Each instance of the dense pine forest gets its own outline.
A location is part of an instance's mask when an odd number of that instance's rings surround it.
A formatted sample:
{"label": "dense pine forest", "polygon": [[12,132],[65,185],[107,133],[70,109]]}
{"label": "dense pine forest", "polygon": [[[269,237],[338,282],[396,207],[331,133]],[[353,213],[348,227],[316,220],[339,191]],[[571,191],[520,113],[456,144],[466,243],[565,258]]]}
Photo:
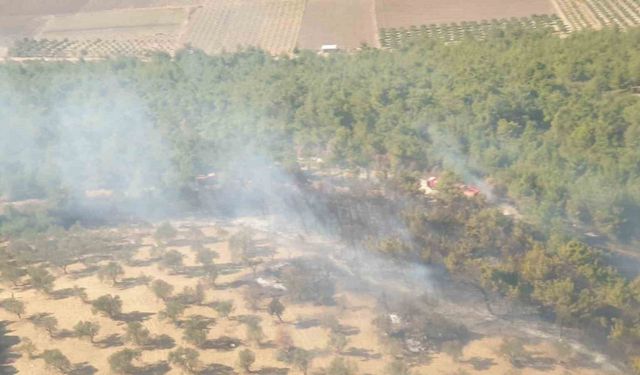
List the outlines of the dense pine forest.
{"label": "dense pine forest", "polygon": [[[640,369],[639,278],[631,282],[603,263],[601,254],[583,244],[549,234],[549,230],[571,222],[593,228],[621,241],[634,242],[640,234],[640,30],[581,32],[562,39],[547,33],[514,29],[494,34],[485,41],[467,40],[447,45],[425,39],[393,51],[363,48],[359,53],[322,56],[307,51],[275,58],[257,50],[211,56],[186,48],[174,58],[158,54],[148,61],[125,58],[98,62],[49,62],[11,63],[0,66],[0,193],[7,200],[53,197],[99,189],[123,189],[143,195],[158,190],[173,192],[179,197],[187,194],[197,176],[221,168],[234,153],[247,152],[264,155],[286,166],[294,166],[298,157],[321,157],[329,166],[382,172],[405,185],[434,170],[454,172],[456,180],[487,180],[495,193],[515,201],[536,229],[507,219],[481,202],[454,199],[455,192],[440,195],[441,208],[405,213],[415,242],[410,249],[392,241],[381,245],[381,250],[397,257],[413,259],[417,251],[425,263],[442,263],[453,273],[467,274],[485,287],[538,305],[562,324],[577,326],[608,338],[610,348]],[[15,226],[14,217],[5,219],[4,234]],[[37,220],[38,226],[47,227],[46,220]]]}
{"label": "dense pine forest", "polygon": [[[11,199],[39,198],[59,189],[67,174],[85,178],[92,174],[69,161],[72,154],[87,158],[100,168],[120,168],[123,163],[136,171],[126,183],[161,180],[165,187],[175,188],[193,180],[194,175],[212,170],[229,149],[249,143],[266,149],[277,161],[295,161],[295,150],[347,167],[387,170],[397,175],[419,173],[444,166],[457,172],[490,179],[496,190],[513,198],[540,223],[550,223],[557,217],[591,225],[622,240],[637,235],[640,216],[640,97],[632,92],[640,83],[640,32],[585,32],[563,39],[546,34],[512,30],[483,42],[468,40],[450,46],[424,40],[395,52],[367,49],[359,53],[324,57],[308,52],[274,58],[256,50],[210,57],[197,51],[184,50],[174,59],[160,55],[147,62],[125,59],[88,63],[46,63],[6,64],[0,67],[0,109],[3,120],[0,191]],[[85,187],[108,188],[123,181],[88,181]],[[127,150],[116,150],[117,145],[127,145]],[[24,146],[37,144],[36,152]]]}

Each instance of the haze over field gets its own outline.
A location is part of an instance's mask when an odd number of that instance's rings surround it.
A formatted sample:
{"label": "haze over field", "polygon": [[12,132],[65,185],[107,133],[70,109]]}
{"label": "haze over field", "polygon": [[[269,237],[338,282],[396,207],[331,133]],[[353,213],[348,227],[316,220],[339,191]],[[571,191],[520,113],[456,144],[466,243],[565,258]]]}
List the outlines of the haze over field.
{"label": "haze over field", "polygon": [[640,375],[640,31],[639,0],[566,0],[457,2],[389,0],[144,0],[66,0],[53,2],[0,0],[0,52],[6,55],[0,64],[0,374],[125,374],[484,375]]}

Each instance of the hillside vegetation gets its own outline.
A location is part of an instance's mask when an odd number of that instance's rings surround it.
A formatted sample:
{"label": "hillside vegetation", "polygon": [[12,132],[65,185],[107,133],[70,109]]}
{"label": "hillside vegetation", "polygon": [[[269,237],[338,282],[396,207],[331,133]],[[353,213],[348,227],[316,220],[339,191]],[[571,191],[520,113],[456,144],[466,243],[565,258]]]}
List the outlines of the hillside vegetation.
{"label": "hillside vegetation", "polygon": [[[327,166],[382,171],[410,191],[415,191],[417,177],[432,169],[450,170],[460,175],[455,179],[443,177],[442,193],[432,203],[408,204],[402,213],[411,241],[389,238],[377,247],[388,256],[404,260],[443,264],[455,275],[463,275],[479,286],[532,303],[563,325],[578,327],[608,341],[610,350],[640,368],[639,278],[630,282],[605,264],[601,254],[581,243],[543,234],[563,223],[580,222],[624,240],[634,240],[640,220],[640,98],[633,92],[640,82],[640,31],[580,32],[562,40],[544,33],[511,29],[489,35],[485,41],[467,40],[448,46],[434,42],[413,43],[394,52],[374,50],[323,57],[311,53],[275,58],[256,50],[212,57],[189,49],[172,58],[158,54],[149,61],[122,59],[101,62],[8,64],[0,66],[0,194],[10,200],[49,197],[63,205],[70,197],[105,188],[134,197],[175,192],[171,197],[193,198],[196,176],[221,169],[240,153],[263,154],[290,169],[299,157],[321,157]],[[496,192],[516,200],[537,224],[537,229],[505,217],[479,199],[461,199],[454,183],[459,179],[490,179]],[[0,221],[3,237],[47,228],[50,223],[43,217],[29,217],[8,209]],[[355,200],[336,203],[335,211],[354,221]],[[19,247],[5,266],[3,277],[9,280],[22,252]],[[30,280],[46,280],[42,271],[32,267]]]}
{"label": "hillside vegetation", "polygon": [[[497,190],[514,198],[543,224],[561,216],[593,225],[610,234],[626,239],[638,234],[640,208],[640,98],[630,90],[640,84],[640,31],[583,32],[562,40],[545,33],[529,33],[517,29],[492,35],[484,42],[470,40],[449,46],[433,42],[412,45],[393,53],[376,50],[327,58],[306,52],[291,58],[272,58],[257,50],[211,57],[195,51],[183,51],[173,60],[159,54],[151,62],[123,59],[93,63],[9,64],[0,66],[3,133],[0,160],[0,192],[12,199],[39,197],[74,184],[67,179],[70,155],[89,155],[105,169],[116,168],[111,157],[118,139],[141,148],[117,154],[129,168],[139,167],[136,182],[159,182],[173,189],[191,182],[196,174],[211,170],[238,144],[254,143],[267,149],[275,159],[293,161],[295,148],[343,166],[390,170],[398,174],[424,171],[442,165],[465,165],[469,168],[456,173],[491,177]],[[89,181],[93,188],[114,188],[115,181]],[[93,137],[83,130],[91,128],[110,137]],[[110,130],[114,123],[123,124],[117,132]],[[27,144],[38,146],[32,150],[21,147]],[[165,165],[160,171],[150,166]]]}

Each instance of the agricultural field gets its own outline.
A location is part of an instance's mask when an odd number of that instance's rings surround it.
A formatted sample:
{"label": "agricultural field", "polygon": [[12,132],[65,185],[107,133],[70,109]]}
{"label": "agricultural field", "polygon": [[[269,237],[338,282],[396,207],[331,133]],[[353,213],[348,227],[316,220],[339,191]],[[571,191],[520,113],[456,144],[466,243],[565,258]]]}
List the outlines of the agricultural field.
{"label": "agricultural field", "polygon": [[[322,258],[339,244],[317,237],[306,239],[299,234],[275,234],[250,226],[261,218],[241,218],[232,222],[175,222],[154,227],[142,225],[95,230],[75,229],[62,242],[10,243],[2,257],[4,282],[0,294],[0,319],[5,322],[15,344],[11,348],[14,368],[26,374],[64,373],[225,374],[312,374],[324,368],[332,368],[330,374],[348,374],[335,369],[357,367],[360,374],[381,374],[398,358],[420,374],[505,374],[511,372],[526,375],[559,375],[568,373],[586,375],[607,373],[568,345],[545,339],[528,340],[517,336],[508,337],[471,330],[439,312],[451,308],[443,301],[442,307],[425,296],[407,298],[400,289],[394,293],[349,277],[347,262]],[[405,272],[388,267],[386,285],[402,284],[393,272]],[[52,258],[46,252],[63,245],[66,254]],[[7,265],[19,272],[6,273]]]}
{"label": "agricultural field", "polygon": [[15,16],[36,15],[43,16],[61,14],[73,13],[81,11],[83,7],[89,3],[89,0],[57,0],[53,1],[33,0],[22,0],[18,1],[14,0],[0,0],[0,16]]}
{"label": "agricultural field", "polygon": [[414,26],[433,24],[444,24],[459,23],[465,21],[476,21],[527,17],[533,15],[554,14],[554,9],[550,0],[477,0],[473,1],[455,0],[376,0],[376,10],[378,27],[383,29],[394,28],[406,28]]}
{"label": "agricultural field", "polygon": [[133,1],[129,0],[88,0],[81,10],[87,12],[94,11],[98,11],[118,9],[137,8],[177,8],[201,6],[205,0],[137,0]]}
{"label": "agricultural field", "polygon": [[291,52],[295,47],[304,9],[305,0],[208,0],[204,6],[196,11],[190,24],[185,40],[191,45],[201,49],[208,53],[216,53],[224,51],[232,52],[240,48],[251,46],[259,47],[275,54]]}
{"label": "agricultural field", "polygon": [[55,59],[100,58],[107,58],[111,56],[148,56],[156,52],[172,53],[176,48],[176,44],[174,40],[168,39],[146,39],[106,40],[99,39],[79,40],[58,40],[41,39],[39,40],[27,39],[16,41],[9,51],[11,55],[26,58],[51,58]]}
{"label": "agricultural field", "polygon": [[452,42],[459,41],[465,38],[473,38],[478,40],[482,40],[492,33],[515,27],[522,27],[534,30],[548,30],[555,33],[563,33],[567,31],[567,27],[558,16],[554,15],[529,16],[528,17],[485,21],[464,21],[460,23],[423,25],[406,28],[398,28],[380,29],[380,45],[385,48],[396,48],[405,43],[412,40],[429,39],[439,40],[445,42]]}
{"label": "agricultural field", "polygon": [[356,50],[364,44],[374,47],[394,48],[404,41],[425,37],[450,42],[471,36],[477,39],[485,38],[490,32],[512,26],[550,30],[559,35],[586,29],[600,29],[608,27],[626,28],[640,25],[640,0],[480,0],[471,2],[460,0],[451,1],[443,0],[235,0],[63,0],[52,2],[37,0],[14,1],[0,0],[0,47],[10,51],[10,56],[31,58],[44,57],[67,58],[90,57],[101,58],[119,55],[147,56],[151,51],[172,53],[188,44],[209,53],[232,52],[239,48],[259,47],[273,54],[290,53],[296,48],[315,50],[326,44],[335,44],[342,50]]}
{"label": "agricultural field", "polygon": [[375,5],[373,0],[356,0],[352,1],[332,0],[308,0],[297,45],[303,49],[318,50],[323,44],[335,44],[342,49],[355,49],[364,44],[371,46],[377,46],[377,26],[375,20]]}
{"label": "agricultural field", "polygon": [[570,32],[589,28],[596,29],[601,29],[607,27],[615,27],[623,29],[640,25],[640,1],[636,0],[553,0],[558,13],[567,25]]}
{"label": "agricultural field", "polygon": [[102,38],[107,39],[137,39],[145,37],[156,37],[160,36],[175,38],[179,33],[180,29],[187,18],[189,12],[184,8],[153,8],[149,9],[132,9],[112,10],[96,12],[85,12],[68,15],[53,16],[43,27],[36,37],[43,39],[60,39],[81,40]]}

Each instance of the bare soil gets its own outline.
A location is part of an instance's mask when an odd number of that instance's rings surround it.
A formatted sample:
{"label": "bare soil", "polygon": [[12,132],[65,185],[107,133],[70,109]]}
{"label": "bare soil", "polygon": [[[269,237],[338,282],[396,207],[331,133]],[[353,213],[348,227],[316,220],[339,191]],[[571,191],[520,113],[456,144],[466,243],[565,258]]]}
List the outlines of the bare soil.
{"label": "bare soil", "polygon": [[[331,306],[297,303],[283,299],[286,309],[281,323],[265,311],[268,300],[263,300],[258,311],[249,310],[242,296],[247,282],[253,280],[252,270],[233,266],[228,246],[228,234],[220,234],[221,227],[231,234],[239,228],[235,225],[199,224],[206,237],[206,246],[220,255],[214,261],[220,268],[225,270],[218,279],[216,288],[207,290],[203,305],[189,307],[183,316],[198,314],[216,319],[208,336],[207,348],[199,350],[203,373],[229,374],[239,370],[236,366],[238,351],[247,347],[256,353],[256,361],[252,369],[259,373],[301,373],[276,359],[277,346],[274,341],[279,330],[286,330],[292,336],[295,345],[317,353],[311,368],[316,369],[327,364],[338,355],[356,362],[361,374],[381,374],[382,369],[394,358],[380,344],[379,336],[372,322],[376,315],[376,301],[369,295],[339,288],[335,296],[337,303]],[[140,280],[141,275],[162,279],[174,285],[176,293],[186,286],[195,286],[199,278],[188,272],[173,273],[169,270],[160,268],[151,256],[150,247],[154,242],[150,229],[143,233],[143,241],[130,264],[124,267],[126,273],[117,285],[101,282],[88,266],[78,263],[71,266],[67,275],[55,269],[57,278],[53,295],[48,296],[28,288],[16,288],[5,284],[0,294],[1,299],[13,296],[26,304],[26,314],[21,319],[0,309],[0,320],[9,322],[10,335],[33,340],[39,351],[56,348],[62,351],[76,367],[78,373],[110,374],[107,358],[113,353],[131,345],[122,342],[125,330],[125,320],[141,320],[154,336],[164,336],[169,345],[143,351],[142,360],[137,365],[148,369],[159,368],[173,346],[192,346],[182,339],[182,330],[171,323],[158,317],[158,312],[165,307]],[[495,351],[502,339],[499,333],[477,337],[465,346],[462,357],[456,361],[442,353],[427,354],[411,359],[412,369],[425,374],[448,374],[460,369],[470,374],[504,374],[511,370],[523,375],[557,375],[570,374],[593,375],[605,373],[598,368],[568,367],[554,350],[550,341],[537,340],[526,347],[537,359],[536,365],[516,369]],[[123,301],[123,312],[128,318],[116,321],[92,313],[89,305],[66,293],[75,286],[84,287],[90,300],[107,293],[120,296]],[[300,325],[301,322],[319,320],[328,315],[334,315],[348,334],[348,346],[339,354],[327,348],[328,330],[316,324]],[[299,250],[306,245],[292,246],[290,240],[282,240],[274,235],[265,235],[258,232],[256,239],[263,245],[276,250],[267,262],[285,262],[305,254]],[[266,338],[259,344],[248,342],[240,318],[246,315],[260,316]],[[81,319],[100,323],[101,329],[94,343],[74,337],[70,330]],[[28,317],[37,313],[48,313],[58,319],[60,329],[53,338],[32,324]],[[12,364],[22,374],[51,374],[40,358],[30,360],[23,355]],[[177,250],[185,255],[185,270],[196,269],[195,257],[186,238],[187,230],[182,230],[179,239],[167,248]],[[228,318],[218,317],[212,307],[213,301],[232,300],[236,308]],[[229,339],[238,341],[239,346],[231,347],[227,344]],[[139,237],[140,230],[131,230],[130,238]],[[180,374],[179,369],[170,369],[167,374]]]}
{"label": "bare soil", "polygon": [[382,28],[390,28],[405,27],[416,25],[459,22],[464,21],[474,21],[548,14],[555,14],[553,4],[548,0],[476,0],[472,1],[458,0],[375,0],[378,26]]}
{"label": "bare soil", "polygon": [[286,53],[290,52],[294,49],[300,26],[304,9],[305,0],[208,0],[203,7],[197,9],[192,16],[186,35],[186,42],[209,53],[230,52],[251,46],[259,47],[273,54]]}
{"label": "bare soil", "polygon": [[377,46],[377,30],[375,17],[374,0],[354,0],[350,1],[336,0],[308,0],[306,7],[298,40],[298,47],[304,49],[319,50],[321,46],[335,44],[341,49],[355,49],[364,44],[371,46]]}

